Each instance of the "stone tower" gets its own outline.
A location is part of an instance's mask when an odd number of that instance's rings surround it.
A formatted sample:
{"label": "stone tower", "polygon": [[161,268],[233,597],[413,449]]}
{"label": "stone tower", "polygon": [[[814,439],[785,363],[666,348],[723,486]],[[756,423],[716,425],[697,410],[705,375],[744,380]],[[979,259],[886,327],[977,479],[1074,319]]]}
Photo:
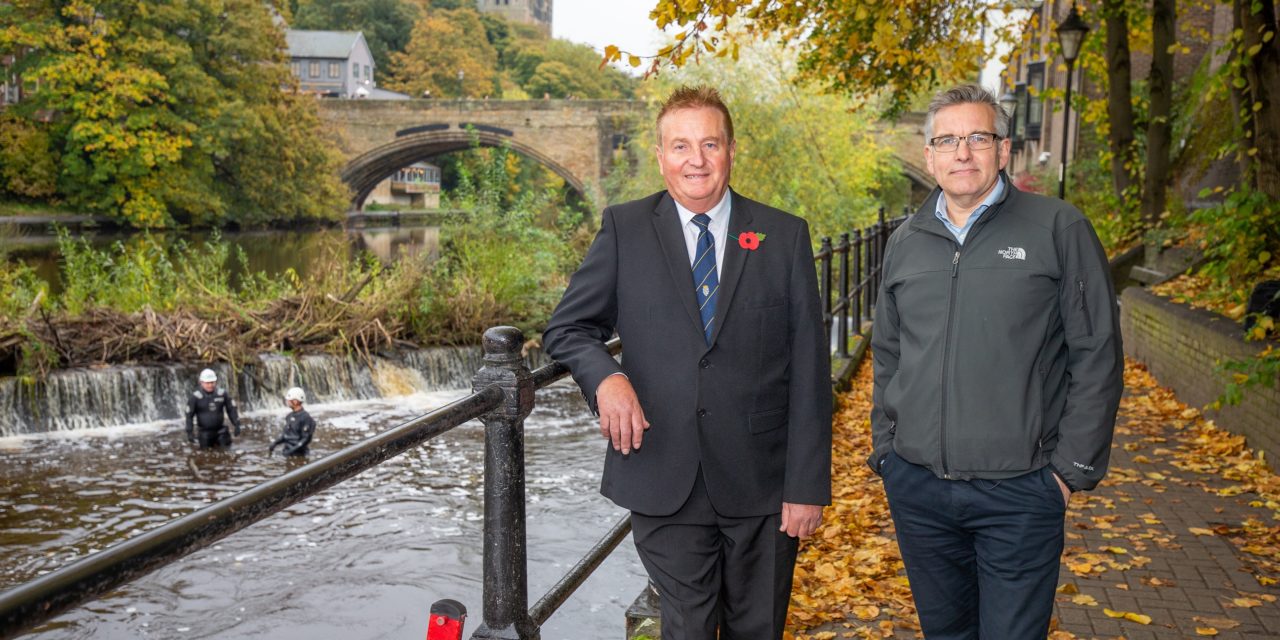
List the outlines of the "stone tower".
{"label": "stone tower", "polygon": [[553,0],[476,0],[477,10],[499,14],[513,22],[535,25],[549,36],[551,32],[552,22]]}

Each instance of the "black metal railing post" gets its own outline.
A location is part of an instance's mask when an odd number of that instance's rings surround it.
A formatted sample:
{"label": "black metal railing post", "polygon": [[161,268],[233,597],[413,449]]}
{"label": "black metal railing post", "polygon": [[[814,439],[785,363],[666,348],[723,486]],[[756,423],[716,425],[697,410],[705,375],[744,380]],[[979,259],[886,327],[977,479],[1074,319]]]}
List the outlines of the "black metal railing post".
{"label": "black metal railing post", "polygon": [[869,271],[864,269],[864,238],[861,228],[854,231],[851,250],[854,274],[853,278],[856,285],[854,296],[854,305],[851,316],[858,324],[856,328],[860,333],[862,325],[870,317],[870,300],[866,292],[868,288],[863,281]]}
{"label": "black metal railing post", "polygon": [[822,237],[818,256],[821,261],[821,290],[820,294],[823,301],[823,319],[826,336],[826,344],[830,345],[831,341],[832,327],[832,247],[830,237]]}
{"label": "black metal railing post", "polygon": [[871,290],[871,306],[875,305],[878,299],[878,293],[881,282],[886,233],[885,210],[882,204],[877,211],[877,221],[872,228],[872,249],[875,267],[872,272],[873,276],[870,286]]}
{"label": "black metal railing post", "polygon": [[504,399],[501,406],[480,417],[485,426],[484,526],[483,531],[483,622],[470,638],[476,639],[539,640],[539,627],[528,614],[526,525],[525,512],[524,421],[533,409],[535,387],[532,375],[520,355],[524,340],[521,331],[513,327],[494,327],[484,333],[484,365],[474,377],[473,389],[477,392],[493,385],[503,391]]}
{"label": "black metal railing post", "polygon": [[837,357],[848,359],[850,296],[849,266],[850,250],[849,233],[841,233],[840,241],[836,249],[840,256],[839,285],[841,303],[837,323]]}

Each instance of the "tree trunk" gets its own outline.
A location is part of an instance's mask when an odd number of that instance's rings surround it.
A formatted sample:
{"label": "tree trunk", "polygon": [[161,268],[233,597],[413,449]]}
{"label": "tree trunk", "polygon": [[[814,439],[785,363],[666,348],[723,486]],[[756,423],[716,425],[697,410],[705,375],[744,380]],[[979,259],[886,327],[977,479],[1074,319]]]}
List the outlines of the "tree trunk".
{"label": "tree trunk", "polygon": [[1126,206],[1128,193],[1133,182],[1134,171],[1136,167],[1131,82],[1131,68],[1127,14],[1123,0],[1103,0],[1106,31],[1106,47],[1105,52],[1108,80],[1108,111],[1109,125],[1108,142],[1112,154],[1111,169],[1114,191],[1119,201]]}
{"label": "tree trunk", "polygon": [[[1246,149],[1257,149],[1252,162],[1252,177],[1255,188],[1273,198],[1280,198],[1280,46],[1275,35],[1277,21],[1275,0],[1236,0],[1236,11],[1243,30],[1243,48],[1246,54],[1254,47],[1259,47],[1244,67],[1244,78],[1247,84],[1244,92],[1246,100],[1244,107],[1252,111],[1249,129],[1253,136],[1244,145]],[[1260,5],[1260,12],[1252,12],[1250,7],[1255,4]]]}
{"label": "tree trunk", "polygon": [[1142,201],[1142,216],[1147,227],[1157,226],[1161,214],[1165,208],[1166,189],[1170,171],[1171,123],[1173,83],[1173,55],[1171,48],[1176,42],[1175,22],[1176,12],[1176,0],[1152,0],[1152,61],[1149,79],[1150,112],[1147,130],[1147,156],[1145,178]]}

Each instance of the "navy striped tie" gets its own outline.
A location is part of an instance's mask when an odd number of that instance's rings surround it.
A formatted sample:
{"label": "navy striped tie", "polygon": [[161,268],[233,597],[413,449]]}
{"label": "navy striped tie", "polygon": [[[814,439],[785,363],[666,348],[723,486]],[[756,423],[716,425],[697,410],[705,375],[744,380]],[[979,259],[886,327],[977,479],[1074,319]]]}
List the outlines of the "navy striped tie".
{"label": "navy striped tie", "polygon": [[705,214],[697,214],[691,219],[700,229],[696,245],[695,258],[692,267],[693,280],[696,290],[696,297],[699,307],[706,342],[710,346],[713,332],[718,283],[714,237],[708,227],[711,221],[710,217]]}

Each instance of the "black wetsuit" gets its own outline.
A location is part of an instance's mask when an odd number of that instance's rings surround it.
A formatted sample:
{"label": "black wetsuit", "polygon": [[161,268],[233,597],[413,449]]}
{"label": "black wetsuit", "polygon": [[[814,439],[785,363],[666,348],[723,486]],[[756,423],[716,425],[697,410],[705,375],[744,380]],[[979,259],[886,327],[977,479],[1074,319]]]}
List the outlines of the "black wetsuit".
{"label": "black wetsuit", "polygon": [[304,456],[308,454],[309,446],[316,426],[315,422],[304,409],[289,412],[285,419],[285,426],[281,436],[269,447],[269,455],[278,445],[283,445],[282,451],[285,456]]}
{"label": "black wetsuit", "polygon": [[188,400],[188,406],[186,414],[186,432],[189,441],[197,441],[196,434],[192,432],[194,424],[198,424],[198,441],[201,448],[206,448],[218,446],[226,447],[231,445],[231,433],[227,428],[224,421],[224,414],[235,428],[235,435],[239,436],[241,429],[236,406],[233,399],[220,387],[211,393],[198,389],[192,393]]}

